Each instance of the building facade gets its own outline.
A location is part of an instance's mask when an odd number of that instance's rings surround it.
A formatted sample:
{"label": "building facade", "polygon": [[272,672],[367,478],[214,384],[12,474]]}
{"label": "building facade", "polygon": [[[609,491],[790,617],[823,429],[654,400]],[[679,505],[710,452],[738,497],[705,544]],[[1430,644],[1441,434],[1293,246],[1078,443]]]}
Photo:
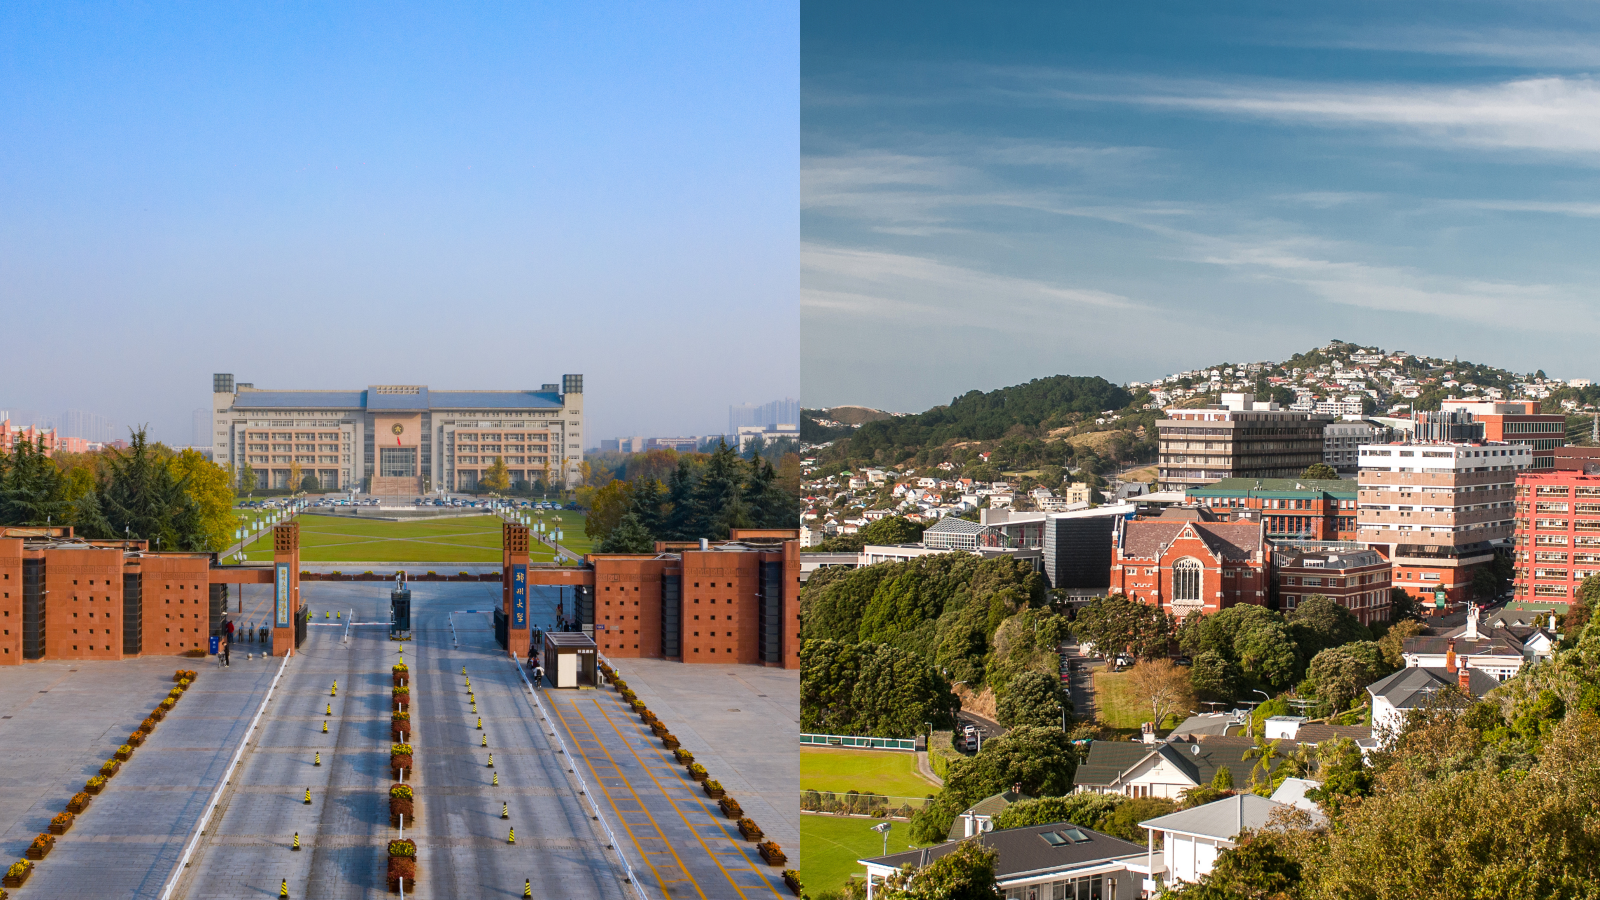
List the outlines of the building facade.
{"label": "building facade", "polygon": [[1196,520],[1120,519],[1115,521],[1110,591],[1164,610],[1181,619],[1194,612],[1211,613],[1242,603],[1266,605],[1269,594],[1268,576],[1272,551],[1262,523],[1221,523]]}
{"label": "building facade", "polygon": [[1350,611],[1364,626],[1386,621],[1390,618],[1391,563],[1375,550],[1332,552],[1286,552],[1279,550],[1275,572],[1278,588],[1279,607],[1284,613],[1292,612],[1304,600],[1319,594],[1331,598]]}
{"label": "building facade", "polygon": [[1324,432],[1331,417],[1277,408],[1277,403],[1257,403],[1252,394],[1223,394],[1223,407],[1199,409],[1168,409],[1167,418],[1157,422],[1159,437],[1159,480],[1169,490],[1208,484],[1226,478],[1294,478],[1309,466],[1323,461]]}
{"label": "building facade", "polygon": [[1356,480],[1269,479],[1229,478],[1201,487],[1191,487],[1184,492],[1189,502],[1208,509],[1221,521],[1239,520],[1241,510],[1258,510],[1269,539],[1304,541],[1347,541],[1356,539],[1358,487]]}
{"label": "building facade", "polygon": [[1471,600],[1471,580],[1479,567],[1492,560],[1497,548],[1509,549],[1515,526],[1513,502],[1517,476],[1530,466],[1533,450],[1526,445],[1488,442],[1441,443],[1395,443],[1362,447],[1359,477],[1358,541],[1382,552],[1393,564],[1393,584],[1434,610]]}
{"label": "building facade", "polygon": [[1535,401],[1496,402],[1489,401],[1444,400],[1441,404],[1441,411],[1470,413],[1473,421],[1484,425],[1484,440],[1524,444],[1532,450],[1530,470],[1546,470],[1555,468],[1555,449],[1566,446],[1566,419],[1564,413],[1546,414],[1539,412],[1539,404]]}
{"label": "building facade", "polygon": [[1600,475],[1568,470],[1525,472],[1518,475],[1515,488],[1515,600],[1571,603],[1584,578],[1600,574]]}
{"label": "building facade", "polygon": [[1354,476],[1359,471],[1359,448],[1369,444],[1390,442],[1393,438],[1393,431],[1387,426],[1367,421],[1339,421],[1328,424],[1324,430],[1323,462],[1334,468],[1342,475]]}
{"label": "building facade", "polygon": [[323,490],[351,490],[383,495],[413,496],[439,489],[472,492],[497,457],[504,461],[513,483],[540,481],[570,485],[577,481],[583,457],[582,375],[565,375],[561,384],[544,384],[538,391],[435,391],[420,385],[375,385],[359,391],[268,391],[235,382],[231,374],[214,375],[212,413],[213,461],[253,469],[258,485],[267,488],[299,488],[289,484],[292,470],[315,477]]}
{"label": "building facade", "polygon": [[55,429],[42,429],[31,426],[13,426],[9,418],[0,421],[0,452],[9,454],[14,452],[18,444],[26,442],[41,450],[47,456],[52,455],[62,443]]}

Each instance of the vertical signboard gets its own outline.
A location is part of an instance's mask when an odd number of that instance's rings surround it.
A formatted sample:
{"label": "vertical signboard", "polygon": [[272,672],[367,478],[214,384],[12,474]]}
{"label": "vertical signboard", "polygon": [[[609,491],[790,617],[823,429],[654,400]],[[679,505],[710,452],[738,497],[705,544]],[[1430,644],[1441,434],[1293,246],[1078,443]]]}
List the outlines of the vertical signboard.
{"label": "vertical signboard", "polygon": [[275,588],[275,623],[277,627],[287,627],[291,624],[290,619],[290,565],[286,563],[278,563],[276,567]]}
{"label": "vertical signboard", "polygon": [[516,629],[527,629],[527,565],[513,565],[512,570],[512,617],[511,628]]}

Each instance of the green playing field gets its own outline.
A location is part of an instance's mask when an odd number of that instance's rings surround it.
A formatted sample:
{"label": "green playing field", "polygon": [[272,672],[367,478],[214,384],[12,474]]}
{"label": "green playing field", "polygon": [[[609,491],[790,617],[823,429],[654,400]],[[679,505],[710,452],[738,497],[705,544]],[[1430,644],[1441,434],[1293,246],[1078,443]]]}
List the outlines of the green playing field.
{"label": "green playing field", "polygon": [[[460,563],[498,563],[501,559],[501,519],[491,515],[413,522],[380,521],[308,514],[299,517],[302,562],[361,562],[384,563],[423,562]],[[559,521],[563,532],[563,546],[577,554],[588,552],[593,546],[583,532],[583,513],[544,511],[547,529]],[[270,532],[245,549],[250,561],[268,561],[273,557]],[[531,547],[530,562],[550,562],[554,555],[546,545],[536,542]]]}

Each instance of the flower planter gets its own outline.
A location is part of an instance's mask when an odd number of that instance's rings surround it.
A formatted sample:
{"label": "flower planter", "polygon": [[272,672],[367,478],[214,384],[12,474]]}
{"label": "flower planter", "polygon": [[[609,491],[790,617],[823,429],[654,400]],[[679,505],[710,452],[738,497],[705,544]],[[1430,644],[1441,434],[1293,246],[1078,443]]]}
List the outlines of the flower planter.
{"label": "flower planter", "polygon": [[25,851],[25,857],[30,860],[43,860],[54,847],[54,837],[49,834],[39,834]]}
{"label": "flower planter", "polygon": [[737,800],[729,796],[724,795],[719,802],[719,807],[725,816],[730,819],[737,820],[743,818],[743,812],[741,807]]}
{"label": "flower planter", "polygon": [[125,761],[130,758],[133,751],[131,745],[122,745],[114,754],[115,758],[120,761]]}
{"label": "flower planter", "polygon": [[94,776],[87,780],[85,787],[85,792],[92,795],[97,795],[103,791],[107,779],[102,776]]}
{"label": "flower planter", "polygon": [[705,769],[696,763],[692,763],[688,768],[688,773],[693,780],[697,782],[705,782],[708,778],[708,774]]}
{"label": "flower planter", "polygon": [[798,897],[802,896],[802,886],[797,871],[790,869],[786,869],[783,873],[783,880],[794,896]]}
{"label": "flower planter", "polygon": [[397,779],[401,777],[402,770],[409,772],[413,771],[413,761],[411,756],[407,755],[395,755],[390,757],[390,764],[392,777]]}
{"label": "flower planter", "polygon": [[669,733],[660,735],[664,748],[672,750],[676,750],[680,747],[680,743],[678,739]]}
{"label": "flower planter", "polygon": [[92,801],[92,797],[88,794],[84,792],[79,792],[73,796],[67,805],[67,811],[75,814],[79,814],[85,811]]}
{"label": "flower planter", "polygon": [[143,720],[139,728],[139,732],[147,736],[154,731],[157,721],[154,717],[149,717]]}
{"label": "flower planter", "polygon": [[50,835],[61,835],[70,830],[74,822],[74,815],[70,812],[64,812],[58,814],[52,818],[47,829]]}
{"label": "flower planter", "polygon": [[414,799],[410,798],[390,796],[390,826],[396,826],[400,825],[400,816],[404,814],[405,822],[415,823],[415,804]]}
{"label": "flower planter", "polygon": [[694,761],[694,755],[689,751],[681,749],[674,749],[674,757],[678,763],[686,766]]}
{"label": "flower planter", "polygon": [[166,712],[166,708],[162,706],[157,706],[151,713],[147,720],[149,721],[158,722],[164,719]]}
{"label": "flower planter", "polygon": [[32,862],[20,861],[10,866],[0,882],[3,886],[9,888],[18,888],[24,884],[33,870]]}
{"label": "flower planter", "polygon": [[725,791],[718,781],[712,780],[707,780],[702,783],[702,788],[705,794],[712,799],[722,799],[725,795]]}
{"label": "flower planter", "polygon": [[743,838],[748,841],[759,842],[763,839],[764,835],[759,826],[752,820],[748,818],[741,818],[738,823],[739,830]]}
{"label": "flower planter", "polygon": [[779,845],[774,842],[768,841],[757,845],[761,857],[771,866],[780,866],[787,862],[786,856],[782,851]]}
{"label": "flower planter", "polygon": [[650,722],[650,728],[656,737],[663,737],[669,733],[667,726],[658,720]]}
{"label": "flower planter", "polygon": [[395,672],[393,675],[393,686],[409,686],[409,674],[405,672]]}
{"label": "flower planter", "polygon": [[396,695],[393,699],[393,709],[399,711],[406,710],[409,706],[409,696],[403,695]]}
{"label": "flower planter", "polygon": [[101,777],[109,778],[117,773],[120,769],[120,762],[115,760],[109,760],[100,768],[100,773]]}
{"label": "flower planter", "polygon": [[403,742],[409,739],[410,731],[409,723],[399,723],[394,726],[391,737],[392,741],[399,742]]}
{"label": "flower planter", "polygon": [[145,732],[139,731],[135,731],[130,734],[127,743],[129,746],[134,747],[142,746],[147,736]]}
{"label": "flower planter", "polygon": [[390,857],[388,861],[387,874],[387,888],[390,893],[398,893],[400,889],[400,879],[404,879],[407,885],[414,886],[416,882],[417,862],[414,857]]}

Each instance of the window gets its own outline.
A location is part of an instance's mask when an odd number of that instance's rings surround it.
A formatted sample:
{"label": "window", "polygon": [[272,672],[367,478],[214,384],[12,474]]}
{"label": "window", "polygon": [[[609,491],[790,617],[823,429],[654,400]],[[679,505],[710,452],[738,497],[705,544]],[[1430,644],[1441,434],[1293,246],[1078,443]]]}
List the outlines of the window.
{"label": "window", "polygon": [[1173,602],[1199,602],[1202,566],[1199,562],[1191,558],[1184,558],[1173,565]]}
{"label": "window", "polygon": [[414,477],[416,473],[416,448],[380,448],[380,477]]}

